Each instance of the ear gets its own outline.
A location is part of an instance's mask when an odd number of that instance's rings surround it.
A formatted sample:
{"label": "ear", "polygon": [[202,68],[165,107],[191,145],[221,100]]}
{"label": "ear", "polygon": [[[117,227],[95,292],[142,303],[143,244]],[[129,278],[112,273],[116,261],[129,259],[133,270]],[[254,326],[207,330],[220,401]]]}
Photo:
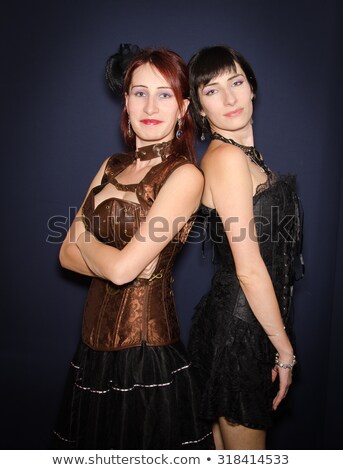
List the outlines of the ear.
{"label": "ear", "polygon": [[188,99],[184,99],[182,104],[182,108],[181,109],[179,118],[183,118],[189,106],[190,102],[191,101],[187,98]]}
{"label": "ear", "polygon": [[204,111],[202,110],[201,109],[200,114],[202,117],[206,117],[206,115]]}

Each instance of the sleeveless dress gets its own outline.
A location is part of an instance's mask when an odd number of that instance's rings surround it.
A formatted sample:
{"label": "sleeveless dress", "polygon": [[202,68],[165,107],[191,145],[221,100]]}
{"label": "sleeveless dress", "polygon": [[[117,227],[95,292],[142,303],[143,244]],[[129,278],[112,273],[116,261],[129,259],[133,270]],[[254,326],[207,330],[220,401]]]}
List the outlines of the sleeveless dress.
{"label": "sleeveless dress", "polygon": [[[198,392],[194,385],[189,361],[182,343],[174,304],[172,267],[175,258],[185,242],[194,221],[193,215],[182,229],[161,252],[154,272],[149,279],[139,278],[122,286],[115,285],[109,281],[99,278],[92,279],[84,311],[81,341],[71,365],[64,396],[53,437],[53,448],[86,449],[199,449],[212,447],[211,427],[197,418]],[[189,162],[186,158],[175,153],[171,141],[141,148],[134,153],[116,154],[109,158],[101,184],[91,191],[83,207],[84,224],[102,242],[121,249],[126,245],[146,216],[160,189],[170,174],[177,168]],[[162,157],[162,162],[152,167],[140,183],[132,185],[122,185],[116,181],[116,176],[137,157],[146,158]],[[135,191],[139,203],[113,197],[104,201],[95,207],[94,196],[108,184],[114,184],[118,189]]]}
{"label": "sleeveless dress", "polygon": [[[272,402],[277,392],[278,384],[271,381],[271,370],[274,365],[276,352],[266,334],[254,315],[241,288],[236,274],[234,260],[222,222],[216,210],[202,205],[199,211],[207,227],[208,234],[214,246],[215,259],[218,266],[212,280],[210,291],[201,300],[197,306],[192,322],[189,343],[189,352],[202,393],[201,408],[201,417],[213,422],[223,415],[231,424],[240,424],[250,428],[267,429],[272,423]],[[242,146],[231,140],[219,139],[239,147],[256,163],[263,168],[268,177],[266,183],[259,186],[253,198],[254,219],[261,254],[271,277],[287,334],[291,336],[291,302],[295,277],[295,259],[299,248],[300,232],[299,204],[295,189],[295,178],[291,176],[277,176],[270,171],[255,148]]]}

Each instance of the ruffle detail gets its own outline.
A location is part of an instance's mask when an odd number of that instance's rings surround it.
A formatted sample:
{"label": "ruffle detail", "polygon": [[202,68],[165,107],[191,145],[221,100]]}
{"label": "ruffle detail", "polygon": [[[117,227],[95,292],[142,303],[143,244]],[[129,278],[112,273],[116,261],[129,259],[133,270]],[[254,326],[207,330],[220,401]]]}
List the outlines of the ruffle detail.
{"label": "ruffle detail", "polygon": [[144,345],[119,351],[107,352],[94,351],[80,341],[77,352],[71,364],[60,414],[54,431],[53,448],[88,449],[207,449],[212,447],[212,438],[210,424],[197,418],[197,409],[199,396],[192,377],[192,368],[188,360],[181,342],[166,347],[151,347]]}
{"label": "ruffle detail", "polygon": [[256,429],[266,429],[272,425],[272,403],[277,391],[277,384],[272,384],[271,375],[275,353],[271,344],[266,335],[258,323],[254,324],[243,320],[230,314],[228,298],[221,295],[218,289],[214,299],[211,295],[203,297],[196,309],[191,332],[189,351],[198,384],[203,392],[201,402],[200,413],[202,418],[210,421],[214,421],[223,416],[233,423]]}

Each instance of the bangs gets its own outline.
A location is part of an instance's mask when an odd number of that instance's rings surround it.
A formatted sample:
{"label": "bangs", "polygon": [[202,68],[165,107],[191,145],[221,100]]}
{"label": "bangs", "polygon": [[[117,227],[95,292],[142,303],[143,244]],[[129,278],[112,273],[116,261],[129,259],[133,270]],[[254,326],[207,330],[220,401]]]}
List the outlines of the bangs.
{"label": "bangs", "polygon": [[198,61],[199,67],[195,64],[192,72],[196,82],[196,88],[207,85],[213,78],[226,72],[232,72],[237,73],[236,64],[234,58],[231,53],[227,49],[221,48],[212,48],[212,50],[204,50],[202,54],[201,61]]}
{"label": "bangs", "polygon": [[[177,100],[180,108],[183,97],[183,88],[180,79],[182,75],[179,64],[174,61],[172,64],[170,58],[161,55],[153,54],[152,53],[149,63],[160,73],[170,86]],[[187,75],[186,69],[184,70],[183,73],[186,77]]]}
{"label": "bangs", "polygon": [[205,86],[212,81],[212,79],[224,73],[228,72],[232,72],[237,73],[236,63],[231,64],[233,65],[227,65],[223,67],[219,67],[218,69],[209,71],[201,76],[199,76],[197,82],[198,80],[197,86],[199,87],[203,87]]}

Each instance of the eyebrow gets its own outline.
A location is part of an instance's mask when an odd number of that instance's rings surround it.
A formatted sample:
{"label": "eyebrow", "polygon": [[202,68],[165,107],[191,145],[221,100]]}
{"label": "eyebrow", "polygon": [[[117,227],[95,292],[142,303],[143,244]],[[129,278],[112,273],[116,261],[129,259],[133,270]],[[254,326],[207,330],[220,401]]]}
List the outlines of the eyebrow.
{"label": "eyebrow", "polygon": [[[242,77],[244,77],[243,74],[237,73],[239,74],[232,75],[234,76],[229,77],[227,81],[234,79],[241,76]],[[212,86],[217,85],[220,83],[218,82],[213,82],[209,83],[203,86],[203,88],[207,87],[208,86]]]}
{"label": "eyebrow", "polygon": [[[143,85],[132,85],[131,89],[132,88],[139,87],[148,89],[150,87]],[[157,89],[170,89],[171,91],[172,87],[168,86],[160,86],[162,87],[157,87]]]}

